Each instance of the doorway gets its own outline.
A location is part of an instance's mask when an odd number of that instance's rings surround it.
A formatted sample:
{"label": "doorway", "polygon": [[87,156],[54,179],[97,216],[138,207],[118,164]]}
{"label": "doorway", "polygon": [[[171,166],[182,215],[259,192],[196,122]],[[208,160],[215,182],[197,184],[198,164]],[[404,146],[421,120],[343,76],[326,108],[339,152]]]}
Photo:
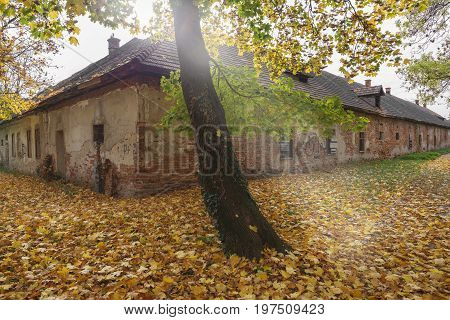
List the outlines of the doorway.
{"label": "doorway", "polygon": [[64,138],[64,134],[63,130],[58,130],[60,131],[56,131],[56,170],[57,174],[64,178],[66,173],[66,152]]}

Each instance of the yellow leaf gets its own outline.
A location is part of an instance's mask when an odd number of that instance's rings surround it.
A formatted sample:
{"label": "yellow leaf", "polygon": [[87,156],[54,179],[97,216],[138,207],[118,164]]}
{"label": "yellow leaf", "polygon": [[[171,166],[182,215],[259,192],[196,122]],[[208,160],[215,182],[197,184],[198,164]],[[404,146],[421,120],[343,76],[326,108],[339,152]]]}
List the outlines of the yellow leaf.
{"label": "yellow leaf", "polygon": [[290,276],[290,274],[283,270],[280,271],[280,272],[283,277],[283,278],[288,279]]}
{"label": "yellow leaf", "polygon": [[199,296],[205,293],[206,292],[206,288],[204,286],[198,285],[199,286],[195,286],[191,287],[191,289],[192,293],[196,296]]}
{"label": "yellow leaf", "polygon": [[296,271],[295,270],[292,266],[286,266],[286,272],[290,274],[291,275],[295,274]]}
{"label": "yellow leaf", "polygon": [[137,278],[132,278],[127,281],[127,285],[130,287],[136,286],[138,282]]}
{"label": "yellow leaf", "polygon": [[236,255],[234,255],[230,256],[230,260],[229,258],[231,264],[233,268],[240,262],[240,258]]}
{"label": "yellow leaf", "polygon": [[167,276],[164,276],[163,278],[163,282],[169,284],[175,283],[174,282],[174,281],[171,277]]}
{"label": "yellow leaf", "polygon": [[339,288],[335,287],[332,287],[331,290],[334,294],[342,294],[343,291]]}
{"label": "yellow leaf", "polygon": [[48,15],[50,19],[54,20],[57,19],[57,18],[59,14],[57,11],[50,11]]}
{"label": "yellow leaf", "polygon": [[226,291],[227,287],[227,286],[221,283],[217,283],[215,287],[217,291],[222,293]]}
{"label": "yellow leaf", "polygon": [[262,281],[266,281],[268,278],[267,274],[264,272],[260,272],[257,274],[257,278]]}
{"label": "yellow leaf", "polygon": [[413,282],[413,280],[411,276],[409,275],[403,275],[402,277],[407,283],[412,282]]}
{"label": "yellow leaf", "polygon": [[397,275],[393,274],[390,274],[385,277],[386,281],[393,282],[394,282],[398,281],[399,277]]}
{"label": "yellow leaf", "polygon": [[76,38],[72,36],[70,37],[69,38],[69,43],[75,46],[77,46],[79,43],[77,39],[78,38]]}
{"label": "yellow leaf", "polygon": [[258,230],[256,226],[250,225],[249,224],[249,229],[256,233],[258,232]]}
{"label": "yellow leaf", "polygon": [[106,248],[106,246],[105,242],[100,242],[97,244],[97,248],[102,250]]}
{"label": "yellow leaf", "polygon": [[61,278],[65,279],[69,273],[70,271],[67,267],[64,267],[60,268],[57,272],[57,273]]}

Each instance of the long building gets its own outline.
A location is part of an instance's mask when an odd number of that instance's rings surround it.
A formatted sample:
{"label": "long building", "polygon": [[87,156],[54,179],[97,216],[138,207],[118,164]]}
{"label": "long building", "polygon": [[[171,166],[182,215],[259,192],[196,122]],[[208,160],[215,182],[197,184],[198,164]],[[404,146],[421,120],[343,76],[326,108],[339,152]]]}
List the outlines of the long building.
{"label": "long building", "polygon": [[[176,45],[169,42],[152,43],[148,40],[134,38],[123,46],[119,46],[119,39],[111,38],[107,40],[110,54],[48,89],[35,108],[0,124],[0,166],[30,174],[49,171],[71,182],[91,187],[97,191],[113,195],[128,196],[156,193],[197,183],[194,140],[185,135],[153,130],[170,106],[160,88],[160,78],[179,68]],[[332,139],[326,139],[315,132],[294,134],[289,141],[278,141],[271,136],[263,135],[233,136],[233,145],[244,172],[250,177],[293,172],[305,172],[347,162],[392,157],[412,152],[431,150],[450,146],[450,121],[422,106],[399,98],[391,94],[391,90],[380,85],[372,85],[370,79],[364,84],[350,84],[343,78],[324,71],[320,76],[284,74],[293,78],[296,89],[305,91],[315,98],[339,96],[345,108],[370,119],[368,126],[363,132],[352,132],[336,127]],[[240,66],[252,66],[251,55],[238,56],[235,48],[224,47],[219,50],[222,61],[227,65]],[[264,69],[259,78],[262,84],[271,83],[268,74]]]}

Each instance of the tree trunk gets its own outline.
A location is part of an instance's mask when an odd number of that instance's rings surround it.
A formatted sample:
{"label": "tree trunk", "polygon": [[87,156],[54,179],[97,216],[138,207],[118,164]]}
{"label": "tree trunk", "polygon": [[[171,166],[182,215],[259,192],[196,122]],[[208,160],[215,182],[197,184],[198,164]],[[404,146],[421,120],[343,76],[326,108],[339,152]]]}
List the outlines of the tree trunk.
{"label": "tree trunk", "polygon": [[232,148],[230,135],[226,125],[225,114],[212,82],[210,71],[209,56],[202,36],[198,9],[192,0],[172,0],[177,48],[181,68],[181,83],[184,97],[189,113],[192,125],[196,131],[196,145],[198,154],[199,170],[199,178],[206,207],[214,222],[219,232],[225,253],[254,258],[260,257],[264,247],[270,247],[282,252],[290,248],[277,234],[262,214],[249,192],[246,178],[242,174],[237,160]]}

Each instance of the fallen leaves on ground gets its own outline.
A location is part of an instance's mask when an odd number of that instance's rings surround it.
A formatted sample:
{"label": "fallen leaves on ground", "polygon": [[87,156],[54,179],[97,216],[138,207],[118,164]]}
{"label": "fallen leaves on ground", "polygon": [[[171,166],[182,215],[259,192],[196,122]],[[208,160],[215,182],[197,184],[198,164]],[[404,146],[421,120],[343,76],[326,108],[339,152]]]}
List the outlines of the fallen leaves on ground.
{"label": "fallen leaves on ground", "polygon": [[448,278],[449,271],[448,244],[450,205],[449,197],[450,159],[442,157],[432,162],[400,161],[381,161],[338,167],[336,171],[278,177],[250,182],[251,189],[262,210],[277,230],[292,246],[294,251],[284,256],[267,249],[260,261],[251,261],[235,256],[227,257],[222,253],[217,233],[203,207],[199,189],[195,188],[139,199],[112,199],[75,186],[44,182],[34,177],[0,173],[0,299],[234,299],[449,299]]}

